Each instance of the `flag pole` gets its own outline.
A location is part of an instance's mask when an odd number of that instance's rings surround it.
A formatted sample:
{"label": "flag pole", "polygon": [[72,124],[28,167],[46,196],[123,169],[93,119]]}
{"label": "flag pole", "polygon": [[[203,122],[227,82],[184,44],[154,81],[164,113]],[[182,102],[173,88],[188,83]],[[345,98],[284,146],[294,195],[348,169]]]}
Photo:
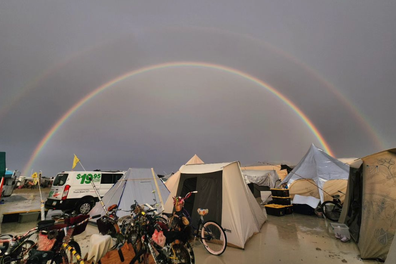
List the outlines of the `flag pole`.
{"label": "flag pole", "polygon": [[[91,179],[91,184],[95,192],[102,207],[106,215],[108,215],[108,212],[104,203],[100,196],[99,192],[96,187],[94,183],[94,180],[91,176],[90,181]],[[78,159],[78,163],[80,164],[84,171],[86,171],[80,160],[79,160],[75,154],[74,153],[75,160],[76,158]]]}
{"label": "flag pole", "polygon": [[84,171],[86,171],[81,162],[82,161],[77,162],[80,164]]}

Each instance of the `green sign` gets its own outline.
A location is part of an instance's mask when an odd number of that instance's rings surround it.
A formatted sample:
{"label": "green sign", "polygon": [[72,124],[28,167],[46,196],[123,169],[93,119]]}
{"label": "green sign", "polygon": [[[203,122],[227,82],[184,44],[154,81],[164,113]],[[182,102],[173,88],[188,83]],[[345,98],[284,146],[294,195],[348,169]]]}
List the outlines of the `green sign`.
{"label": "green sign", "polygon": [[5,176],[6,166],[6,152],[0,152],[0,178]]}
{"label": "green sign", "polygon": [[92,178],[93,182],[100,182],[101,176],[101,174],[77,174],[77,177],[75,178],[82,181],[79,183],[84,184],[91,184],[91,180]]}

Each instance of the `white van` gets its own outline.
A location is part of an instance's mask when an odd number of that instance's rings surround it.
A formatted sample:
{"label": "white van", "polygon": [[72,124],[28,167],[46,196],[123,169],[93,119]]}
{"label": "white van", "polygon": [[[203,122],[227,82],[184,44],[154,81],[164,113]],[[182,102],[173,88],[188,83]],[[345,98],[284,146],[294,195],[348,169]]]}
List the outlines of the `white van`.
{"label": "white van", "polygon": [[58,173],[54,180],[47,200],[45,204],[45,209],[50,209],[66,211],[66,212],[76,210],[77,213],[86,214],[90,211],[98,200],[99,200],[90,180],[92,179],[101,197],[103,197],[108,190],[124,175],[125,171],[102,171],[96,170],[94,171],[66,171]]}

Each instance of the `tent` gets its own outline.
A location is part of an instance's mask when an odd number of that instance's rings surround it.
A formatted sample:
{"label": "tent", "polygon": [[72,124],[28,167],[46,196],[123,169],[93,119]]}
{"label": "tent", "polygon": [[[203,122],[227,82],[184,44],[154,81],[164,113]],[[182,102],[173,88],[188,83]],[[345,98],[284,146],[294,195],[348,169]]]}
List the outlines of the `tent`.
{"label": "tent", "polygon": [[387,256],[386,260],[384,264],[392,264],[396,263],[396,239],[394,238],[388,253]]}
{"label": "tent", "polygon": [[[158,205],[163,207],[165,202],[169,195],[169,192],[165,185],[158,177],[152,168],[129,168],[126,172],[123,177],[119,179],[117,183],[106,193],[102,199],[106,207],[108,207],[113,204],[117,204],[120,210],[117,214],[120,217],[130,214],[122,210],[130,210],[130,206],[134,203],[135,200],[140,204],[146,203],[151,204],[157,203]],[[91,216],[105,213],[100,202],[97,202],[94,208],[90,212]]]}
{"label": "tent", "polygon": [[396,171],[395,167],[396,157],[396,148],[383,151],[364,157],[352,164],[350,174],[347,193],[340,219],[340,221],[348,225],[351,236],[358,245],[362,258],[368,259],[375,258],[385,259],[387,255],[396,231]]}
{"label": "tent", "polygon": [[286,167],[289,167],[286,165],[280,165],[262,164],[259,164],[255,165],[243,166],[241,167],[242,171],[247,170],[260,170],[262,171],[275,170],[279,178],[279,179],[283,180],[287,175],[288,173]]}
{"label": "tent", "polygon": [[[179,184],[180,175],[180,171],[178,171],[170,177],[165,183],[166,186],[170,192],[171,192],[170,197],[172,197],[176,196],[177,186],[178,182]],[[188,161],[187,161],[186,165],[199,164],[204,164],[204,163],[196,154]],[[165,208],[172,208],[173,206],[173,200],[171,199],[169,199],[166,201]],[[172,211],[172,209],[171,209],[167,211]]]}
{"label": "tent", "polygon": [[271,188],[275,188],[279,179],[279,177],[275,170],[242,170],[242,173],[244,177],[246,183],[249,184],[253,183],[259,186],[265,186]]}
{"label": "tent", "polygon": [[190,191],[199,191],[191,196],[185,203],[185,208],[190,214],[192,218],[192,225],[196,227],[199,217],[196,208],[205,208],[209,209],[209,214],[205,216],[205,220],[212,220],[218,222],[225,229],[230,231],[226,232],[228,243],[240,248],[244,248],[246,242],[254,233],[259,232],[262,225],[267,219],[266,212],[259,205],[246,185],[242,176],[239,162],[232,162],[228,163],[200,164],[183,165],[174,177],[174,184],[168,186],[171,193],[165,206],[165,212],[172,212],[173,209],[172,196],[183,196]]}
{"label": "tent", "polygon": [[261,197],[261,193],[262,191],[266,191],[270,192],[270,188],[275,188],[280,182],[279,176],[275,170],[250,170],[242,169],[242,172],[245,182],[249,187],[255,198],[256,197]]}
{"label": "tent", "polygon": [[[331,195],[340,194],[338,191],[346,192],[347,182],[349,175],[349,165],[339,161],[326,153],[312,144],[306,155],[302,159],[287,176],[282,182],[281,184],[287,183],[290,195],[294,197],[295,194],[306,196],[312,196],[318,198],[323,202],[327,200],[332,200]],[[341,195],[340,199],[343,201],[345,195]]]}

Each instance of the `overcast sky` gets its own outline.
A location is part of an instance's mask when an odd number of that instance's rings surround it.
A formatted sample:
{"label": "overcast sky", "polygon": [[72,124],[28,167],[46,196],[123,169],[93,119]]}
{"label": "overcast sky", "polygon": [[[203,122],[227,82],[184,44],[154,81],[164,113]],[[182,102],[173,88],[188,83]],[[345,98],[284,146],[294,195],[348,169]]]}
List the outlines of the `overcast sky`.
{"label": "overcast sky", "polygon": [[[327,148],[338,158],[361,157],[396,146],[395,99],[396,95],[396,1],[333,0],[247,1],[221,0],[201,1],[19,1],[0,1],[0,151],[6,151],[8,168],[29,173],[40,170],[51,177],[60,171],[71,169],[74,153],[79,157],[85,169],[114,169],[125,170],[131,167],[153,167],[158,174],[174,172],[196,153],[206,163],[238,161],[245,165],[261,162],[297,164],[313,143],[323,149]],[[88,95],[101,87],[105,89],[94,96]],[[104,84],[117,80],[112,86]]]}

